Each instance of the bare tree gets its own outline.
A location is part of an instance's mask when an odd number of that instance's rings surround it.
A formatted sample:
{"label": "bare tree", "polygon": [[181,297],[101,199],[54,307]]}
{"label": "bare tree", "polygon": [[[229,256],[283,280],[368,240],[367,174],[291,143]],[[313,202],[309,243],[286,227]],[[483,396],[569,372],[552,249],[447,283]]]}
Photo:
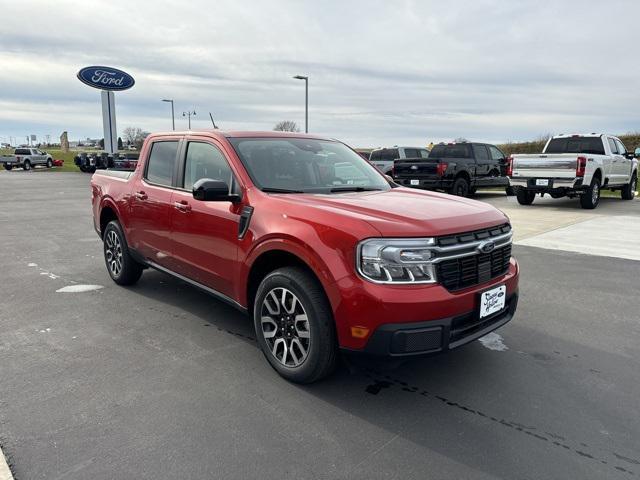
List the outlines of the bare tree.
{"label": "bare tree", "polygon": [[123,131],[123,136],[126,144],[128,145],[135,144],[136,140],[141,133],[142,133],[142,129],[138,127],[126,127]]}
{"label": "bare tree", "polygon": [[465,138],[463,137],[459,137],[455,139],[454,142],[459,143],[465,143],[469,141]]}
{"label": "bare tree", "polygon": [[296,123],[297,122],[286,120],[285,121],[281,121],[276,124],[273,129],[274,131],[293,132],[299,132],[300,130]]}
{"label": "bare tree", "polygon": [[136,146],[136,148],[140,149],[144,140],[150,133],[145,131],[138,127],[126,127],[123,131],[123,136],[126,144]]}

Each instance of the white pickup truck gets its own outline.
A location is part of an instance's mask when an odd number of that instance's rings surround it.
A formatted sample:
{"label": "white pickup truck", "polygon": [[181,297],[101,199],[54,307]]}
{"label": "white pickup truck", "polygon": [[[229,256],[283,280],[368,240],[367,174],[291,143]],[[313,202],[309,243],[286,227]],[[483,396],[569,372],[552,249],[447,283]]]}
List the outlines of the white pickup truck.
{"label": "white pickup truck", "polygon": [[20,167],[25,170],[29,170],[37,165],[44,165],[48,168],[53,167],[53,159],[51,155],[47,153],[34,148],[16,148],[13,155],[1,155],[0,160],[6,170],[10,170],[15,167]]}
{"label": "white pickup truck", "polygon": [[619,190],[623,200],[632,200],[636,194],[638,174],[638,162],[618,138],[610,135],[592,133],[588,134],[559,135],[551,137],[546,144],[542,154],[518,154],[510,156],[507,160],[507,175],[521,205],[530,205],[538,193],[542,195],[549,193],[552,198],[571,197],[579,197],[581,206],[586,209],[593,209],[598,205],[601,189]]}

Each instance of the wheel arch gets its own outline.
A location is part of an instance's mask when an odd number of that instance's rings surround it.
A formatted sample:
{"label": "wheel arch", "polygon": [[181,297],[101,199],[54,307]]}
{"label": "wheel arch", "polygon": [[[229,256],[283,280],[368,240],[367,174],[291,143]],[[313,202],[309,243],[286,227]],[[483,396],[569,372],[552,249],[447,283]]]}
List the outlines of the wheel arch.
{"label": "wheel arch", "polygon": [[239,292],[241,305],[247,305],[247,311],[252,312],[253,302],[258,288],[262,280],[271,272],[279,268],[287,266],[296,266],[307,272],[315,278],[323,289],[330,303],[332,295],[330,287],[335,283],[327,266],[321,259],[308,255],[301,246],[288,242],[279,241],[275,243],[271,242],[255,249],[245,266],[246,270],[243,274],[247,280],[244,290]]}
{"label": "wheel arch", "polygon": [[100,235],[102,237],[104,233],[106,227],[109,222],[115,220],[120,221],[120,219],[117,208],[114,203],[107,199],[103,203],[100,209],[99,223]]}

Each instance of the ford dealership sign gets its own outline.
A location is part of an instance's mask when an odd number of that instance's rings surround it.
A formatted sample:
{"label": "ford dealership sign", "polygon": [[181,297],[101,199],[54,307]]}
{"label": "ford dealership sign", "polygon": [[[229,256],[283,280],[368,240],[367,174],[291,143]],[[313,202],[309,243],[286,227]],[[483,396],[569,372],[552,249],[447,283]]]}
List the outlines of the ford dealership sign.
{"label": "ford dealership sign", "polygon": [[131,88],[135,83],[133,77],[125,72],[114,68],[101,66],[90,66],[81,69],[77,75],[78,79],[84,83],[92,87],[103,90],[119,91]]}

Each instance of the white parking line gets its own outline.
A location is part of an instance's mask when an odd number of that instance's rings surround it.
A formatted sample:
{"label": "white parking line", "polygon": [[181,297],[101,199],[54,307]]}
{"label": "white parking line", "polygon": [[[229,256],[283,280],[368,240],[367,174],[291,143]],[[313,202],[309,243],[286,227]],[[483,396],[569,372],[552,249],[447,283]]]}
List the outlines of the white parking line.
{"label": "white parking line", "polygon": [[4,455],[1,448],[0,449],[0,480],[13,480],[13,476],[9,468]]}

